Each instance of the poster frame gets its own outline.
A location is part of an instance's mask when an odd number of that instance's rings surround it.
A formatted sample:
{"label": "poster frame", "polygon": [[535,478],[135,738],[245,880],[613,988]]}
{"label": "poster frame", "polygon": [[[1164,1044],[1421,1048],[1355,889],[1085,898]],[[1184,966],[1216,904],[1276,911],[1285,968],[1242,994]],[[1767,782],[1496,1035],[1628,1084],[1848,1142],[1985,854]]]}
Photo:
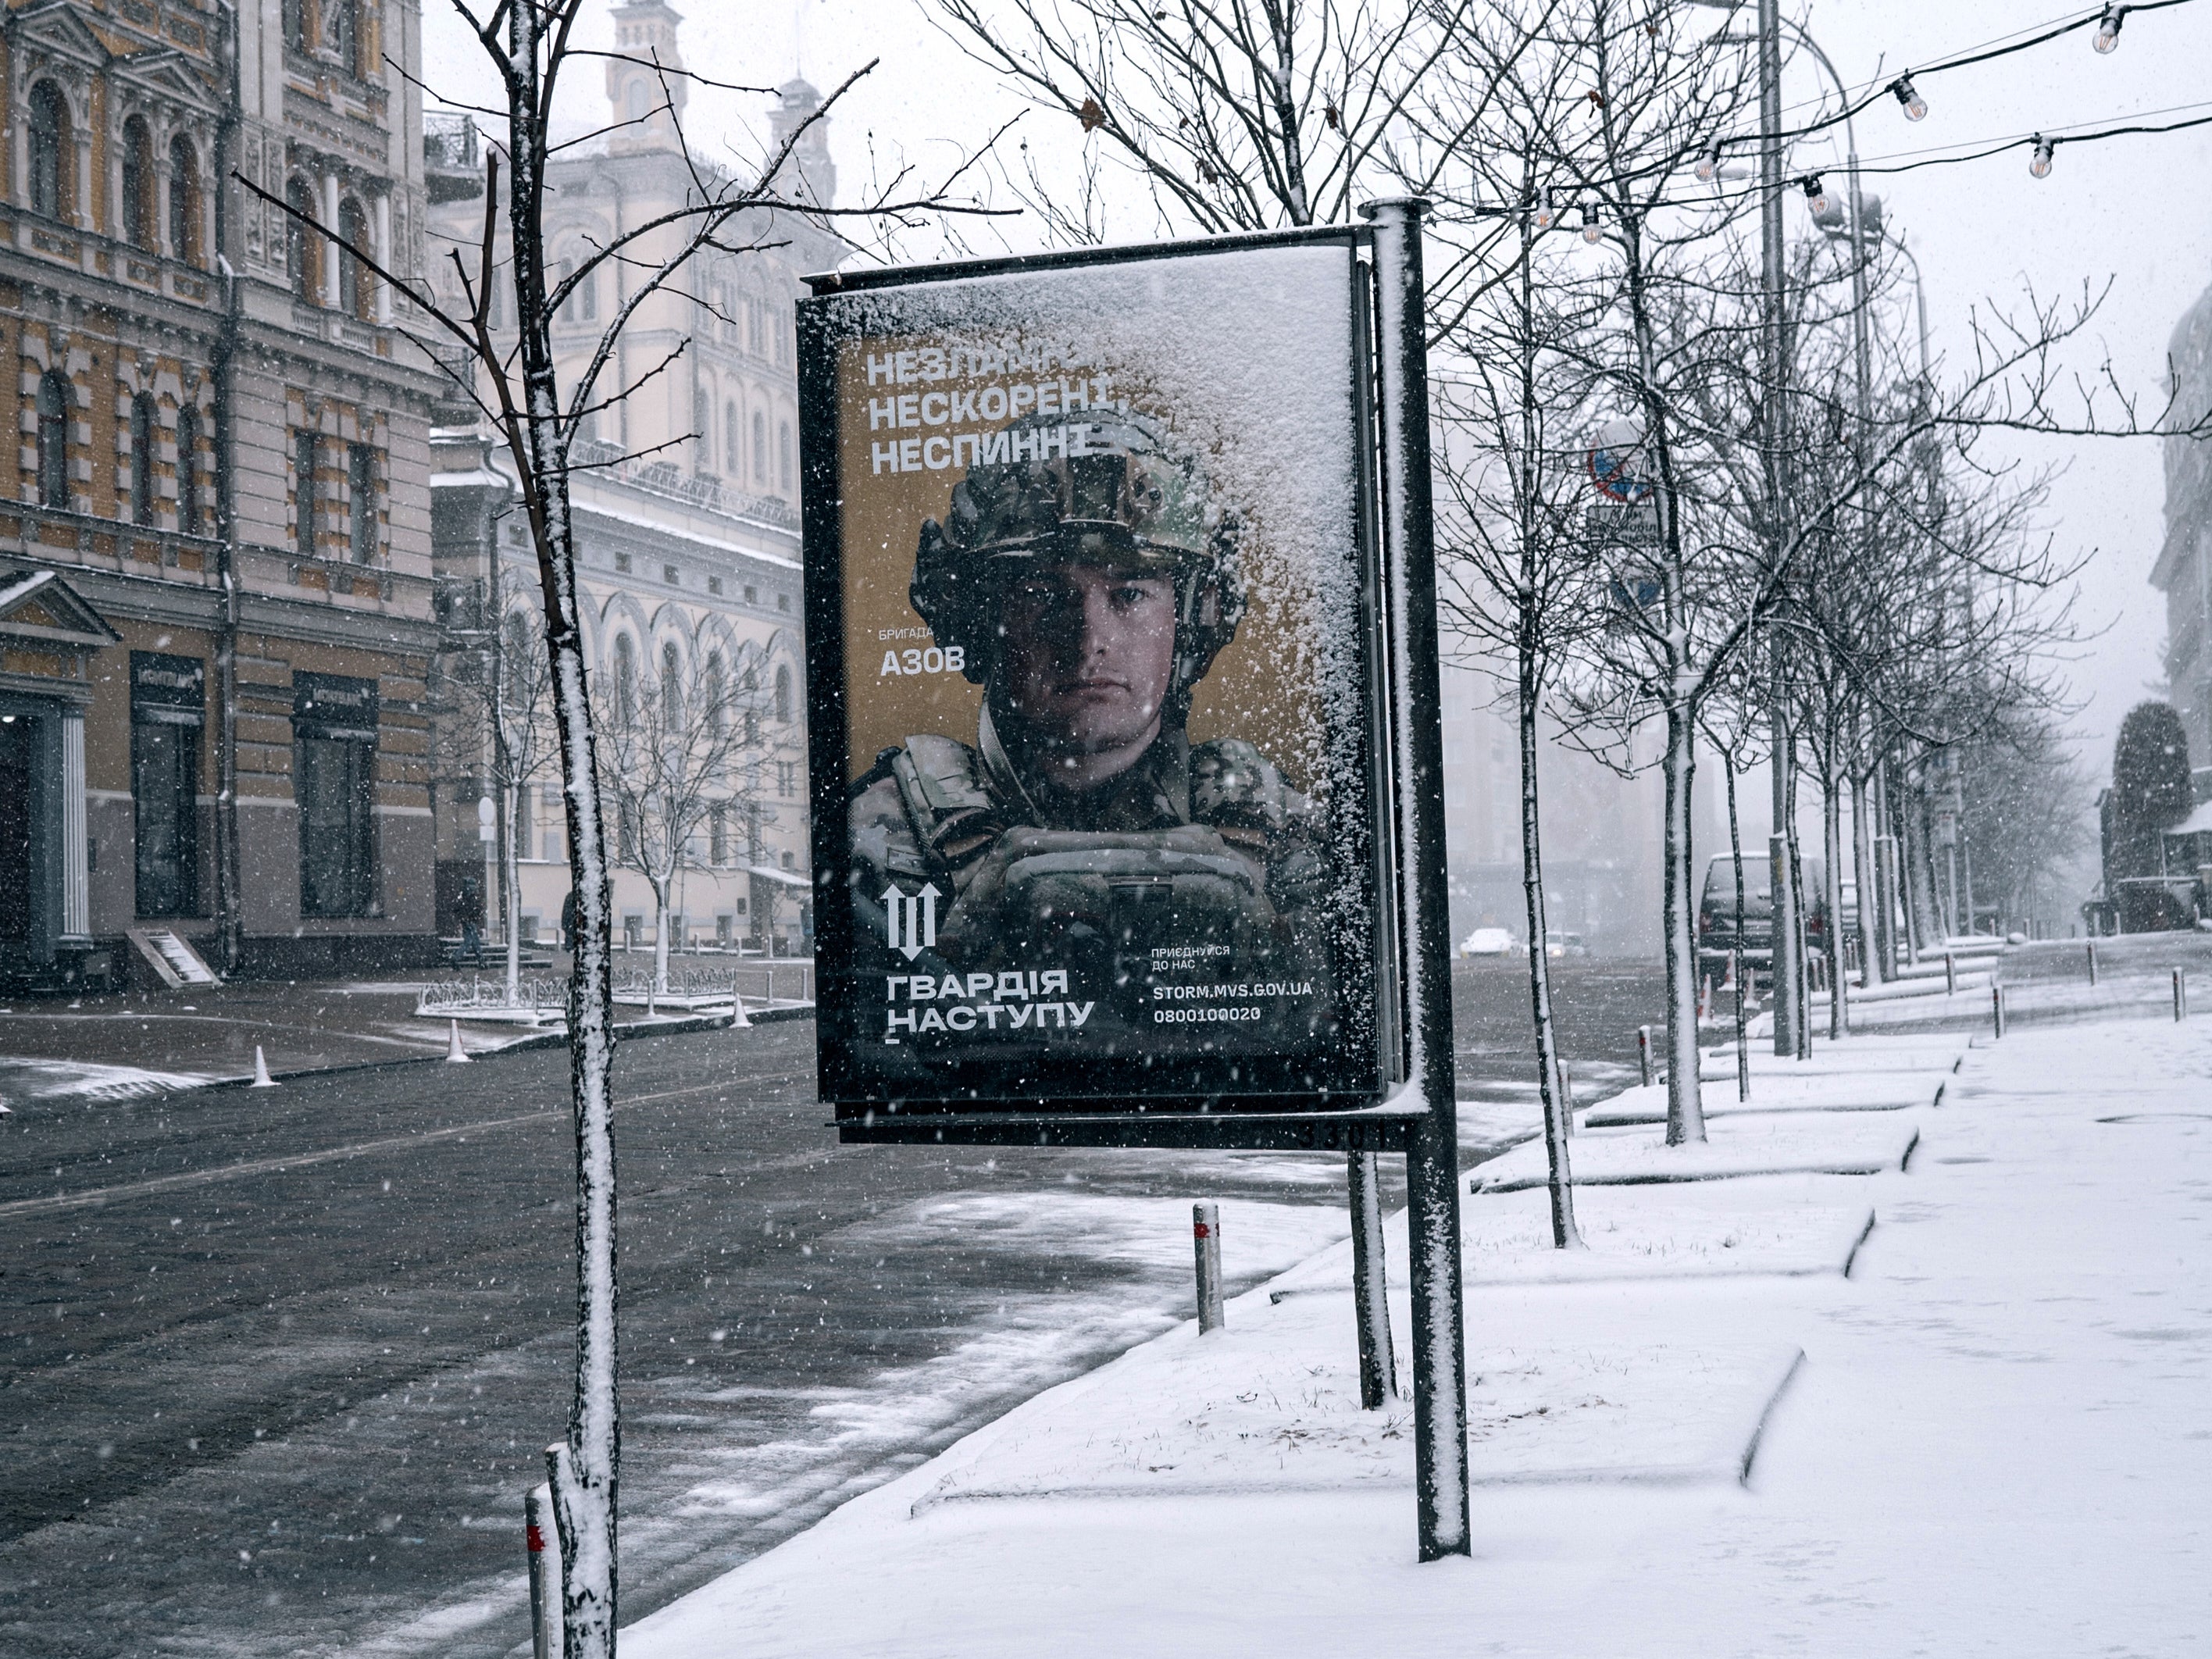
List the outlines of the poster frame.
{"label": "poster frame", "polygon": [[847,896],[851,726],[848,709],[837,353],[844,335],[824,302],[851,295],[990,276],[1079,270],[1285,247],[1321,246],[1346,248],[1352,289],[1347,298],[1353,328],[1348,373],[1356,452],[1355,513],[1365,619],[1368,869],[1374,893],[1374,1068],[1368,1085],[1325,1098],[1278,1090],[1237,1098],[1185,1090],[1155,1102],[1094,1096],[1046,1096],[964,1110],[957,1097],[879,1098],[846,1087],[842,1041],[823,1031],[817,1056],[820,1091],[844,1142],[1404,1152],[1426,1109],[1408,1094],[1401,1012],[1406,938],[1398,843],[1386,594],[1378,525],[1376,374],[1371,228],[1352,224],[825,274],[807,278],[812,294],[797,305],[811,841],[815,873],[817,951],[830,957],[854,951]]}

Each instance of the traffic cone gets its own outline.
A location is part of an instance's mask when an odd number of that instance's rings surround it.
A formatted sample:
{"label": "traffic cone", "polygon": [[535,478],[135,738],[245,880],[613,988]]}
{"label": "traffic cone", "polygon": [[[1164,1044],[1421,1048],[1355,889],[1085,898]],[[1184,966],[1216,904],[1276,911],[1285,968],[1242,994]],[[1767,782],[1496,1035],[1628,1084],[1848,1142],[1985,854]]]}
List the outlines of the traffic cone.
{"label": "traffic cone", "polygon": [[257,1088],[266,1088],[277,1086],[269,1073],[262,1047],[258,1044],[255,1050],[254,1074],[251,1086]]}
{"label": "traffic cone", "polygon": [[730,1023],[730,1029],[750,1029],[752,1024],[745,1011],[741,996],[733,982],[732,990],[733,1010]]}
{"label": "traffic cone", "polygon": [[448,1052],[445,1058],[447,1063],[471,1063],[471,1057],[464,1050],[459,1031],[457,1020],[449,1022],[450,1037]]}

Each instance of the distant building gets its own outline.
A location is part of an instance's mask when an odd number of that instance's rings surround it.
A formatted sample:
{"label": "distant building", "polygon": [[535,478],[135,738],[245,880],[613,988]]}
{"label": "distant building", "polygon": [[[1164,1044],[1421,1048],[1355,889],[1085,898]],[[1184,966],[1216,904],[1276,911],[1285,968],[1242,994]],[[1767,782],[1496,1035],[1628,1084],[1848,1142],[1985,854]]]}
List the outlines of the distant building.
{"label": "distant building", "polygon": [[[814,224],[754,214],[721,239],[748,252],[702,255],[677,289],[647,297],[625,327],[618,369],[630,379],[676,354],[673,367],[605,415],[574,456],[592,465],[572,475],[590,672],[605,685],[665,678],[727,687],[736,719],[750,719],[744,760],[719,787],[719,806],[687,857],[671,943],[811,951],[812,918],[805,778],[794,313],[803,274],[836,267],[848,249]],[[647,64],[680,64],[676,13],[651,0],[614,10],[623,60],[607,64],[611,136],[554,161],[546,243],[562,275],[629,226],[681,206],[694,186],[665,101],[684,106],[685,82],[657,76]],[[538,576],[526,529],[507,511],[515,492],[510,462],[464,404],[450,399],[434,440],[436,567],[448,629],[441,677],[459,691],[479,669],[495,562],[505,609],[535,614]],[[500,933],[495,846],[482,840],[478,804],[489,793],[489,739],[465,694],[446,698],[435,777],[441,927],[449,933],[473,920]],[[569,886],[556,769],[550,765],[506,825],[523,860],[518,927],[524,939],[555,938]],[[432,246],[476,246],[483,225],[482,171],[472,128],[433,119],[429,137]],[[790,186],[825,204],[835,200],[836,174],[828,154],[816,89],[796,80],[780,88],[771,137],[797,133]],[[635,267],[607,267],[565,307],[555,343],[565,380],[628,296]],[[654,943],[653,898],[641,874],[617,867],[617,942],[641,950]],[[491,821],[504,823],[507,803],[494,801]]]}
{"label": "distant building", "polygon": [[0,215],[0,348],[17,366],[0,380],[0,415],[20,436],[13,462],[0,465],[0,978],[61,984],[127,962],[129,930],[167,930],[218,955],[226,936],[252,973],[351,973],[422,963],[434,951],[425,680],[434,649],[427,479],[430,380],[399,346],[392,294],[313,226],[338,231],[394,270],[416,268],[422,219],[417,9],[393,0],[213,6],[197,0],[10,0],[0,25],[0,78],[8,91]]}
{"label": "distant building", "polygon": [[[2173,437],[2166,440],[2165,539],[2149,580],[2166,598],[2167,636],[2165,662],[2172,702],[2181,715],[2192,757],[2212,763],[2212,439]],[[2168,352],[2179,380],[2176,412],[2192,422],[2212,411],[2212,289],[2208,289],[2184,316],[2172,334]],[[2199,763],[2193,776],[2197,800],[2212,799],[2212,764]]]}
{"label": "distant building", "polygon": [[[1662,939],[1662,845],[1663,783],[1655,765],[1628,779],[1556,741],[1547,721],[1539,760],[1547,927],[1556,932],[1578,934],[1593,954],[1658,956]],[[1504,927],[1524,944],[1528,930],[1522,880],[1519,738],[1510,688],[1482,671],[1453,667],[1443,675],[1444,787],[1454,941],[1479,927]],[[1713,833],[1709,754],[1697,781],[1698,856],[1726,849],[1725,823]]]}

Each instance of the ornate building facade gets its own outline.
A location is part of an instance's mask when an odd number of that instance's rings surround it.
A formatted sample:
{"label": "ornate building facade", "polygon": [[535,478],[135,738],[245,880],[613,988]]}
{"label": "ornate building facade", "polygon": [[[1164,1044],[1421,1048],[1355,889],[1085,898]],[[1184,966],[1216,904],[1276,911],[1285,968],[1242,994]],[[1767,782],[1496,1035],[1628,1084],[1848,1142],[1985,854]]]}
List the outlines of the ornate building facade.
{"label": "ornate building facade", "polygon": [[[676,288],[647,297],[625,327],[611,374],[641,388],[605,411],[573,458],[588,465],[571,475],[589,673],[605,695],[726,698],[736,734],[706,789],[713,802],[688,836],[672,907],[672,945],[809,953],[812,921],[805,781],[794,313],[804,273],[835,267],[848,250],[814,223],[750,215],[720,239],[737,251],[701,254]],[[452,400],[433,439],[436,570],[449,629],[435,780],[441,915],[450,928],[474,921],[501,935],[496,847],[510,836],[521,861],[516,926],[526,941],[555,938],[569,886],[556,760],[527,780],[501,779],[471,681],[481,682],[492,636],[535,638],[538,578],[526,532],[508,511],[515,494],[509,461],[464,401]],[[560,276],[633,226],[682,206],[694,186],[678,137],[685,83],[633,62],[608,63],[609,135],[555,161],[545,243]],[[460,299],[445,248],[477,246],[484,209],[478,141],[466,124],[432,122],[431,267]],[[630,295],[636,264],[612,261],[573,297],[557,321],[555,346],[564,386]],[[798,133],[792,182],[826,204],[836,188],[814,88],[796,81],[781,89],[771,134]],[[631,58],[680,65],[677,14],[653,0],[616,8],[618,43]],[[617,831],[617,943],[641,950],[655,943],[657,905]],[[636,251],[648,262],[675,232]]]}
{"label": "ornate building facade", "polygon": [[435,386],[396,331],[392,295],[321,232],[334,228],[395,270],[418,269],[423,220],[418,9],[404,0],[10,0],[0,25],[0,70],[9,99],[0,158],[0,349],[15,366],[0,386],[19,441],[0,506],[0,972],[60,982],[129,960],[124,935],[155,927],[195,941],[240,972],[363,971],[421,962],[434,949],[425,683],[434,650],[428,517],[428,414]]}
{"label": "ornate building facade", "polygon": [[[2197,800],[2212,799],[2212,440],[2177,436],[2165,440],[2165,540],[2149,580],[2166,597],[2167,631],[2165,663],[2171,698],[2188,734]],[[2212,289],[2208,289],[2183,317],[2172,337],[2168,356],[2178,377],[2177,417],[2193,422],[2212,410]]]}

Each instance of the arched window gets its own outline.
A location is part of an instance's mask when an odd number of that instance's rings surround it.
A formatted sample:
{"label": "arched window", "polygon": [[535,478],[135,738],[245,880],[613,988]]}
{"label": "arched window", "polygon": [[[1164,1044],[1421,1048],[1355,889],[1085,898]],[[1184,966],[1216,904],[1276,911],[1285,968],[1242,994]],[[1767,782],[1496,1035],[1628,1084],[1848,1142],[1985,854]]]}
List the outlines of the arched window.
{"label": "arched window", "polygon": [[725,673],[723,659],[719,652],[709,655],[704,673],[702,691],[704,701],[704,710],[710,730],[718,736],[725,731],[726,724],[724,687]]}
{"label": "arched window", "polygon": [[629,635],[623,634],[617,635],[615,644],[615,716],[618,725],[626,728],[634,721],[636,704],[636,672],[635,649]]}
{"label": "arched window", "polygon": [[168,253],[173,258],[196,265],[199,261],[199,183],[196,149],[189,138],[180,134],[172,138],[169,147]]}
{"label": "arched window", "polygon": [[176,426],[178,530],[185,535],[203,534],[199,451],[199,422],[197,410],[188,404],[179,410]]}
{"label": "arched window", "polygon": [[579,282],[571,300],[574,316],[581,322],[595,321],[597,318],[597,299],[598,271],[596,267],[585,270]]}
{"label": "arched window", "polygon": [[703,386],[695,386],[692,416],[692,430],[696,470],[704,472],[712,469],[713,450],[711,438],[711,407],[708,392]]}
{"label": "arched window", "polygon": [[312,301],[320,299],[320,236],[315,233],[314,198],[305,179],[295,177],[285,186],[287,261],[291,289],[296,297]]}
{"label": "arched window", "polygon": [[741,714],[742,741],[748,747],[757,744],[759,739],[759,726],[760,712],[758,705],[759,680],[757,669],[750,666],[744,670],[741,681],[742,702]]}
{"label": "arched window", "polygon": [[753,476],[756,482],[763,483],[767,481],[768,448],[765,418],[762,413],[755,411],[751,422]]}
{"label": "arched window", "polygon": [[742,478],[740,451],[740,417],[735,402],[726,403],[723,426],[724,445],[724,470],[732,479]]}
{"label": "arched window", "polygon": [[125,122],[120,169],[121,173],[120,230],[123,239],[142,250],[154,248],[155,231],[155,184],[151,132],[143,117],[132,116]]}
{"label": "arched window", "polygon": [[659,697],[664,730],[672,736],[679,732],[684,723],[680,678],[680,655],[676,643],[664,642],[661,653]]}
{"label": "arched window", "polygon": [[634,123],[644,120],[651,106],[651,89],[647,82],[641,78],[630,81],[627,92],[627,118]]}
{"label": "arched window", "polygon": [[510,614],[506,623],[503,653],[504,695],[508,719],[527,718],[533,711],[530,708],[533,663],[537,645],[526,617],[520,613]]}
{"label": "arched window", "polygon": [[792,717],[792,679],[788,665],[778,665],[775,675],[773,707],[774,717],[779,722],[789,723]]}
{"label": "arched window", "polygon": [[68,443],[72,386],[65,374],[60,368],[49,368],[40,377],[38,393],[38,425],[37,453],[40,503],[49,507],[67,508],[70,503]]}
{"label": "arched window", "polygon": [[361,75],[361,49],[358,0],[321,0],[322,20],[332,54],[349,74],[357,76]]}
{"label": "arched window", "polygon": [[131,420],[131,521],[143,526],[155,523],[155,444],[158,428],[155,402],[151,394],[141,392],[132,399]]}
{"label": "arched window", "polygon": [[70,118],[66,101],[58,88],[51,81],[41,81],[32,89],[29,100],[28,187],[30,208],[33,212],[51,218],[70,220],[72,149]]}
{"label": "arched window", "polygon": [[343,245],[337,252],[339,263],[341,309],[349,314],[365,320],[369,317],[374,296],[373,277],[351,249],[367,248],[370,238],[368,216],[357,201],[349,197],[342,202],[339,211],[339,235]]}
{"label": "arched window", "polygon": [[787,495],[792,490],[793,483],[794,459],[792,428],[788,421],[780,422],[779,437],[779,471],[781,488]]}

